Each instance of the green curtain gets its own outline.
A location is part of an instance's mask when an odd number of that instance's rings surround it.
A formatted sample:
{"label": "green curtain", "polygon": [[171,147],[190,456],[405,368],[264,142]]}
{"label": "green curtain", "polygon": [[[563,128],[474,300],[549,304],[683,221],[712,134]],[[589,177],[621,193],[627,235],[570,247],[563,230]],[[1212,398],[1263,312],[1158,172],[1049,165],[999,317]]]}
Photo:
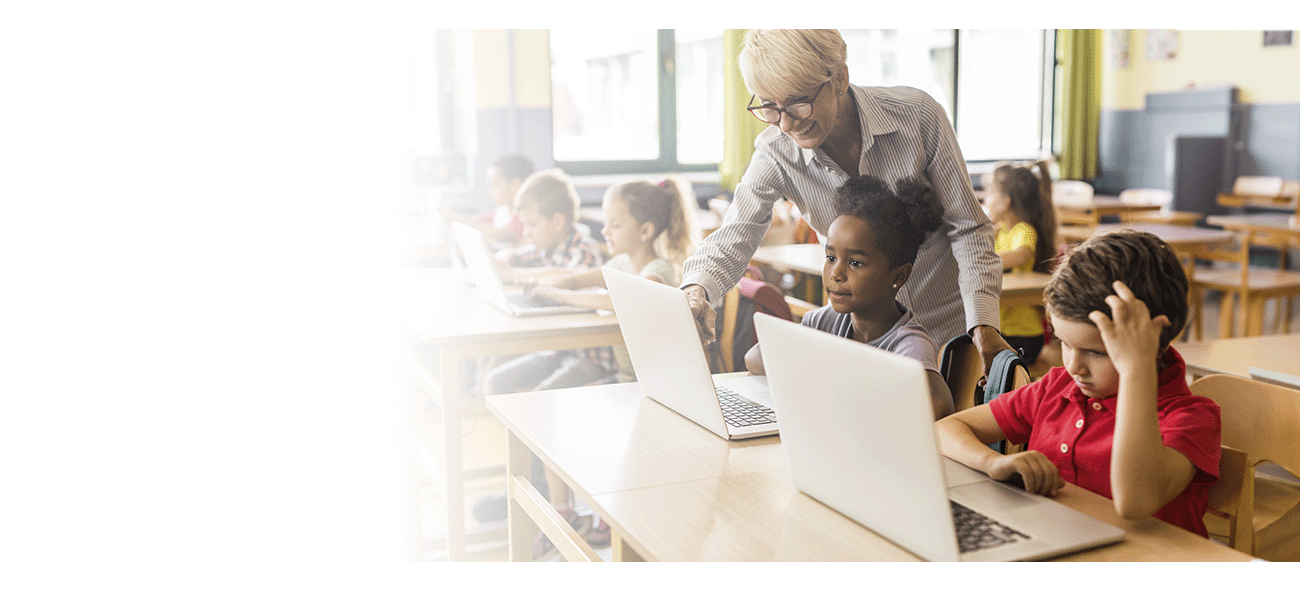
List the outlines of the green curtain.
{"label": "green curtain", "polygon": [[1060,179],[1092,180],[1097,174],[1101,73],[1102,31],[1094,29],[1060,29],[1058,33],[1058,50],[1064,73],[1063,79],[1062,120],[1063,135],[1060,162]]}
{"label": "green curtain", "polygon": [[757,136],[767,126],[744,110],[750,97],[739,70],[738,61],[745,29],[727,29],[723,35],[724,53],[724,145],[722,161],[719,166],[722,187],[728,191],[734,191],[748,164],[753,152],[753,142]]}

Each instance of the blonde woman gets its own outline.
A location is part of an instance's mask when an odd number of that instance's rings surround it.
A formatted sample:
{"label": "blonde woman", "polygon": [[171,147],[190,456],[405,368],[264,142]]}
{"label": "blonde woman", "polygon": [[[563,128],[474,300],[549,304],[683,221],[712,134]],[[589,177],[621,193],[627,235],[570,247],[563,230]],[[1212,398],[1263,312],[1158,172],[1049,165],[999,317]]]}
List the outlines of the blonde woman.
{"label": "blonde woman", "polygon": [[910,279],[899,291],[898,300],[911,308],[938,345],[961,333],[970,333],[985,360],[986,369],[997,352],[1010,347],[998,332],[1001,263],[994,249],[992,225],[975,198],[965,163],[943,109],[925,92],[905,87],[863,87],[850,84],[845,43],[837,30],[756,30],[747,31],[738,64],[747,87],[753,95],[747,108],[757,118],[771,125],[755,139],[755,151],[721,228],[704,240],[699,250],[685,263],[683,283],[705,343],[713,340],[716,316],[711,305],[737,282],[768,227],[774,204],[783,198],[793,201],[822,240],[836,215],[833,205],[835,190],[851,177],[869,175],[888,182],[918,176],[934,189],[944,210],[943,224],[923,241]]}

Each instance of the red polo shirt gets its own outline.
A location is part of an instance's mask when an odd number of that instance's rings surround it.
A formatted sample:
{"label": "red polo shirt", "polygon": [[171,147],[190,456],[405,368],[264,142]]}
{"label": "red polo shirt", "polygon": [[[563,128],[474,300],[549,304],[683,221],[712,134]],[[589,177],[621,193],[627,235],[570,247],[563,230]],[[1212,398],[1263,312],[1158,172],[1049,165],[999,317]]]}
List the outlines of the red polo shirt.
{"label": "red polo shirt", "polygon": [[[1055,464],[1064,480],[1104,496],[1112,498],[1110,465],[1117,397],[1089,398],[1083,394],[1063,367],[1052,368],[1041,380],[1002,395],[990,403],[992,414],[1011,444],[1028,443],[1027,448],[1041,452]],[[1167,366],[1159,375],[1157,398],[1158,422],[1164,444],[1186,456],[1196,468],[1192,481],[1182,493],[1153,514],[1160,519],[1208,538],[1203,518],[1208,505],[1208,489],[1218,478],[1221,427],[1219,407],[1212,400],[1191,394],[1185,379],[1185,361],[1172,347],[1164,355]]]}

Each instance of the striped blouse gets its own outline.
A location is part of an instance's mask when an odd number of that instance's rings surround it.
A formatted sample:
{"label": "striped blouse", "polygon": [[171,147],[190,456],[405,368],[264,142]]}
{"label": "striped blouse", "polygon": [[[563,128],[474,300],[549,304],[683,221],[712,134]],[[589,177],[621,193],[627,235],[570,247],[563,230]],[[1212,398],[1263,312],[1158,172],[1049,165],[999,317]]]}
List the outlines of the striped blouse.
{"label": "striped blouse", "polygon": [[[955,134],[940,105],[924,92],[908,87],[862,87],[851,85],[862,126],[862,153],[858,172],[880,178],[892,187],[899,178],[921,174],[935,190],[946,212],[940,229],[925,237],[908,282],[900,289],[896,300],[911,308],[938,345],[979,325],[999,327],[999,299],[1001,284],[1001,262],[993,247],[993,227],[975,198]],[[739,279],[770,224],[773,204],[782,197],[793,201],[822,239],[835,216],[833,201],[835,190],[849,178],[822,149],[804,150],[774,125],[765,129],[755,141],[755,152],[719,229],[704,240],[696,253],[685,262],[682,286],[701,284],[711,300],[720,299]]]}

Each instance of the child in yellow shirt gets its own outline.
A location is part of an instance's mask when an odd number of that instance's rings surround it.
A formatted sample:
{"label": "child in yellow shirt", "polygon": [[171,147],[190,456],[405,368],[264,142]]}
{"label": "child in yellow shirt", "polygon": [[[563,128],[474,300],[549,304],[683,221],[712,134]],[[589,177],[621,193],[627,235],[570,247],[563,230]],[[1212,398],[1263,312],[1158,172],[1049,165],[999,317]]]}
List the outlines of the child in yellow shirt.
{"label": "child in yellow shirt", "polygon": [[[1045,162],[1040,161],[1029,167],[1002,164],[994,170],[983,203],[995,227],[995,249],[1002,259],[1004,272],[1023,273],[1034,271],[1050,273],[1054,263],[1055,251],[1056,223],[1051,201],[1051,178]],[[1040,308],[1031,306],[1001,307],[1001,333],[1012,347],[1020,350],[1027,365],[1036,362],[1044,344],[1045,332]]]}

